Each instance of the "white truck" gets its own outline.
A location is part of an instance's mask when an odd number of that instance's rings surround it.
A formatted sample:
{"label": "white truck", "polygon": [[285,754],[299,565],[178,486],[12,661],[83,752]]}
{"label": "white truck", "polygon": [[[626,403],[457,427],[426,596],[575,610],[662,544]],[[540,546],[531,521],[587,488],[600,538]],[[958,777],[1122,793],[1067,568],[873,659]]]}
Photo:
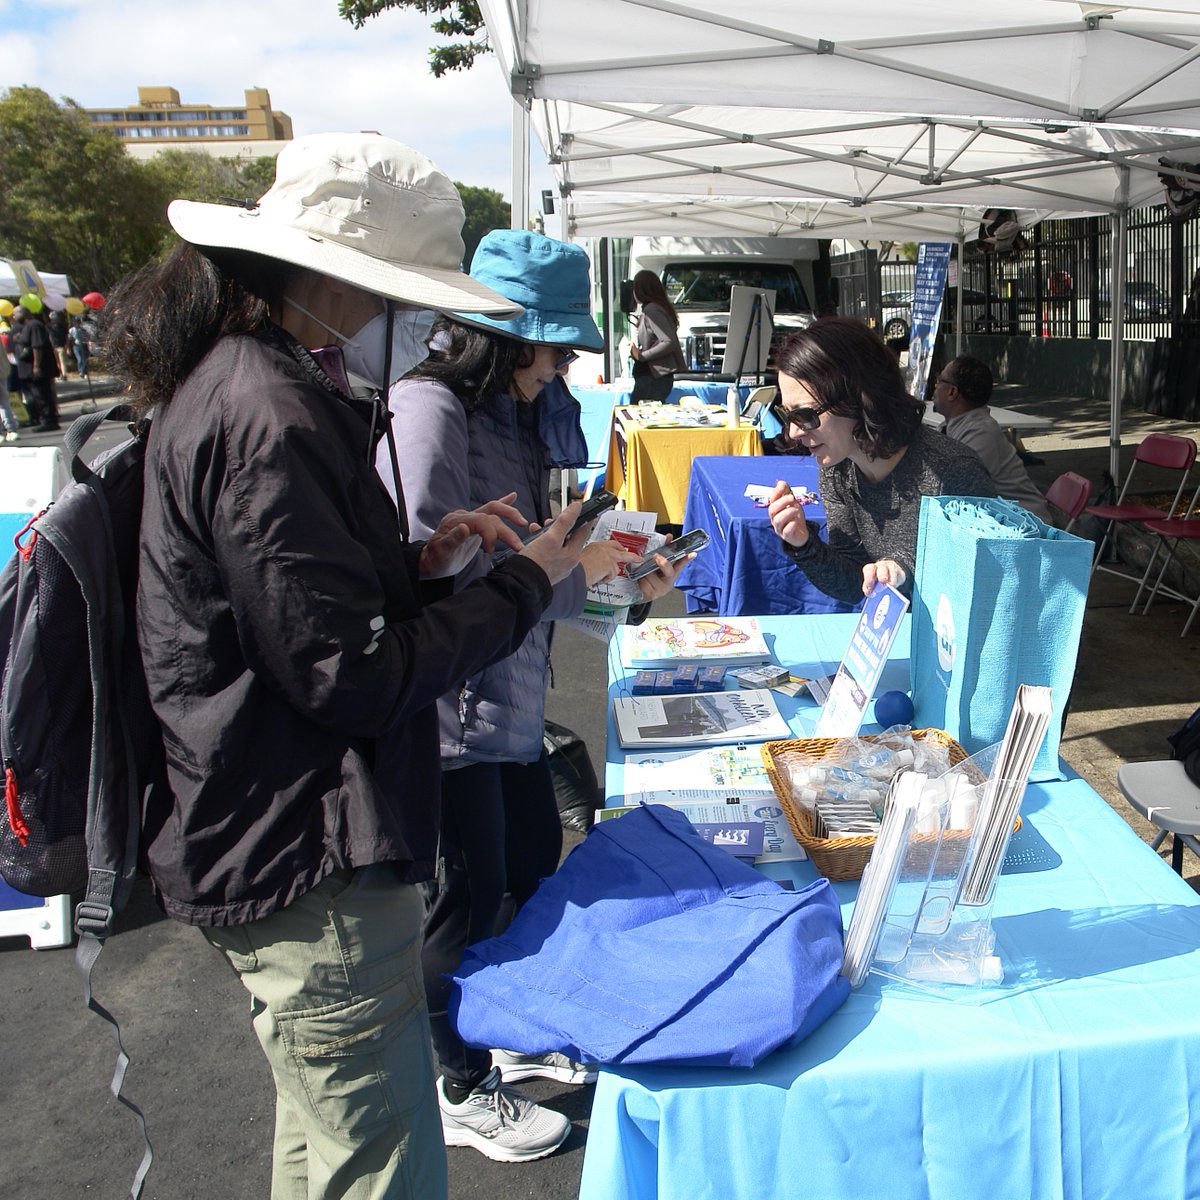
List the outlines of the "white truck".
{"label": "white truck", "polygon": [[[680,318],[679,335],[690,374],[720,374],[729,324],[730,290],[733,284],[775,291],[775,329],[772,346],[813,321],[818,290],[814,278],[814,265],[820,257],[821,243],[814,239],[774,237],[674,238],[666,237],[633,237],[630,249],[629,278],[645,268],[659,274]],[[623,288],[623,310],[633,311],[631,288]]]}

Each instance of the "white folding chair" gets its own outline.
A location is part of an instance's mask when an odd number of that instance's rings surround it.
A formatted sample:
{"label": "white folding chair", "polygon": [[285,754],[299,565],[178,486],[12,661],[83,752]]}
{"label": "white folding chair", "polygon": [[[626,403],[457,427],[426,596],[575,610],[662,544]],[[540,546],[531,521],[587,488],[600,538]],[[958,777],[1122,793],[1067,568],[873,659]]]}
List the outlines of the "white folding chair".
{"label": "white folding chair", "polygon": [[1183,851],[1185,846],[1200,858],[1200,788],[1187,776],[1182,760],[1171,759],[1125,764],[1117,769],[1117,782],[1119,789],[1130,805],[1161,831],[1151,845],[1156,850],[1169,833],[1173,834],[1172,865],[1177,873],[1182,874]]}

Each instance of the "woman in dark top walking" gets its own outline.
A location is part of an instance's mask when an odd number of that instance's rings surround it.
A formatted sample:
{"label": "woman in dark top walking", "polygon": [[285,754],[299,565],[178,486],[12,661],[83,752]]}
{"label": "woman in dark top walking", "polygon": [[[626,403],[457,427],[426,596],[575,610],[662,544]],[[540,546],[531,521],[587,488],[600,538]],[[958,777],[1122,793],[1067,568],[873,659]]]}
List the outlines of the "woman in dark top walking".
{"label": "woman in dark top walking", "polygon": [[633,278],[634,295],[641,308],[634,344],[631,348],[634,382],[631,398],[634,402],[667,400],[674,386],[675,372],[685,369],[686,365],[678,338],[678,316],[658,275],[649,270],[641,270]]}

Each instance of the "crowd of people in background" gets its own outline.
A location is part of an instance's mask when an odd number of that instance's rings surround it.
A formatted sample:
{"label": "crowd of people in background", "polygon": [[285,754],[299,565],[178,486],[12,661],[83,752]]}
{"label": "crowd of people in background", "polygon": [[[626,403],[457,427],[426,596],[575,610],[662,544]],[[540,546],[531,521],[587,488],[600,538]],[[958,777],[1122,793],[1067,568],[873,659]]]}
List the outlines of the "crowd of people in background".
{"label": "crowd of people in background", "polygon": [[38,433],[53,432],[59,429],[57,381],[74,373],[83,378],[89,378],[92,332],[83,316],[68,317],[58,310],[37,311],[18,304],[8,320],[0,319],[0,342],[4,356],[4,369],[0,371],[0,440],[6,443],[18,441],[22,427]]}

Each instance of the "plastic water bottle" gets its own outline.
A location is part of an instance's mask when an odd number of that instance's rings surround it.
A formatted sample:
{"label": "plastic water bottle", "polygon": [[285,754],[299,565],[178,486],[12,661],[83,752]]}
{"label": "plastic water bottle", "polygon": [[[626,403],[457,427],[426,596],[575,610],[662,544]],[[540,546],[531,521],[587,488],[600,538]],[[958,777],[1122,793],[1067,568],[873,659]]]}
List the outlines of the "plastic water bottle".
{"label": "plastic water bottle", "polygon": [[727,408],[727,428],[740,428],[740,413],[741,401],[737,383],[728,385],[726,398]]}

